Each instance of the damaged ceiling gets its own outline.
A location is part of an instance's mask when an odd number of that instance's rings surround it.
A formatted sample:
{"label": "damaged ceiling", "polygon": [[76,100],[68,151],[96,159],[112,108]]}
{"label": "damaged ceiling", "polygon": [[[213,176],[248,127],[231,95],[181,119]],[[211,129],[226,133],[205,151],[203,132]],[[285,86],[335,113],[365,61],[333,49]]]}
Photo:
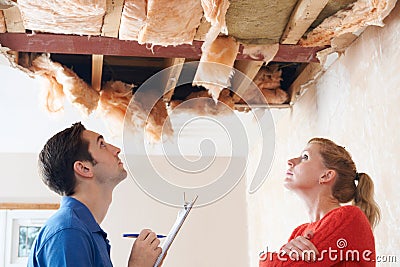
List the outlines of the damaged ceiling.
{"label": "damaged ceiling", "polygon": [[[47,1],[29,0],[0,0],[0,43],[3,51],[7,50],[15,62],[28,69],[34,75],[45,75],[49,79],[57,80],[56,75],[32,65],[33,59],[42,53],[49,53],[52,62],[58,62],[65,67],[67,77],[70,70],[100,95],[108,81],[120,81],[138,86],[155,73],[168,67],[172,67],[165,85],[160,88],[164,93],[163,101],[169,103],[174,100],[182,101],[203,88],[189,86],[174,88],[180,77],[182,63],[201,60],[195,78],[203,80],[195,84],[205,87],[215,100],[222,96],[221,91],[225,88],[231,88],[230,99],[225,104],[239,110],[247,109],[247,101],[240,99],[249,89],[249,83],[231,83],[232,70],[237,68],[257,84],[267,101],[253,102],[275,108],[290,107],[301,93],[303,85],[321,73],[327,54],[341,52],[357,38],[368,25],[383,25],[383,20],[395,6],[396,0],[342,0],[338,1],[328,0],[267,0],[246,1],[240,0],[107,0],[74,1],[58,0]],[[222,63],[226,65],[225,69],[206,68],[202,63]]]}

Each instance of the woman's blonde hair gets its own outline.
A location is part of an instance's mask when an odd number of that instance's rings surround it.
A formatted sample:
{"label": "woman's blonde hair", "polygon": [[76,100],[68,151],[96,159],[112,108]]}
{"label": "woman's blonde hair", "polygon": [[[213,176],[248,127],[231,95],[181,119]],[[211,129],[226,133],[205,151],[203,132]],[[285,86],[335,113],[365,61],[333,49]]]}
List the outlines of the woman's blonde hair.
{"label": "woman's blonde hair", "polygon": [[372,227],[376,226],[380,219],[380,210],[374,198],[374,185],[372,179],[366,174],[357,172],[355,164],[352,159],[350,154],[346,151],[344,147],[338,145],[328,139],[322,138],[313,138],[307,143],[312,144],[318,144],[320,155],[322,156],[324,165],[329,169],[335,170],[337,174],[336,180],[332,188],[332,193],[335,198],[339,200],[340,203],[347,203],[351,201],[363,211],[367,217]]}

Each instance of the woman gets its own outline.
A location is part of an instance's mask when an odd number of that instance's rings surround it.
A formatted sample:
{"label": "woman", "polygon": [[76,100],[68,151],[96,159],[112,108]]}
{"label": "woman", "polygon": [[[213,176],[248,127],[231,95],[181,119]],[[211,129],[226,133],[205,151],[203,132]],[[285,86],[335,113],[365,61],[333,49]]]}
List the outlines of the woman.
{"label": "woman", "polygon": [[[327,139],[321,138],[312,138],[301,155],[288,161],[289,168],[286,174],[285,187],[296,193],[305,201],[311,222],[298,226],[293,232],[287,244],[283,245],[279,253],[264,253],[260,255],[260,267],[273,266],[302,266],[310,264],[316,266],[375,266],[375,247],[372,229],[378,222],[380,218],[379,209],[373,197],[373,181],[366,173],[358,173],[349,153],[342,147]],[[341,205],[352,201],[351,205]]]}

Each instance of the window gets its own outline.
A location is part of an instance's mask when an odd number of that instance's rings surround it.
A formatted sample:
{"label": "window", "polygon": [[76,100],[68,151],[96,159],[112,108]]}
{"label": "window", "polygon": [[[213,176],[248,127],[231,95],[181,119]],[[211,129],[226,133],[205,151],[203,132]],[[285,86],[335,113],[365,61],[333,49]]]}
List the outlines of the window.
{"label": "window", "polygon": [[45,222],[56,210],[0,210],[0,266],[11,267],[15,267],[26,266],[29,255],[33,244],[42,226]]}

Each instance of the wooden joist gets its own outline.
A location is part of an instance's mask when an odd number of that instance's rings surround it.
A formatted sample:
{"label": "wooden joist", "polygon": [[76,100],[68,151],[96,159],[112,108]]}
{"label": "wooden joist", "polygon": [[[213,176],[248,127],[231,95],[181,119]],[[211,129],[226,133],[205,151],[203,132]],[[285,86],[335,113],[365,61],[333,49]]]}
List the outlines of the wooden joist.
{"label": "wooden joist", "polygon": [[[194,40],[192,45],[184,44],[185,45],[162,47],[164,46],[154,46],[151,50],[145,45],[141,45],[136,41],[127,41],[114,38],[98,36],[91,36],[89,39],[88,36],[52,34],[40,34],[4,33],[0,35],[0,44],[15,51],[24,52],[40,52],[53,53],[76,54],[96,54],[122,56],[154,57],[173,58],[181,58],[200,59],[201,55],[201,47],[203,42]],[[315,54],[326,47],[303,47],[296,45],[279,45],[279,49],[273,60],[277,62],[319,62]],[[241,44],[237,58],[239,60],[244,59],[261,61],[265,59],[261,54],[257,57],[253,57],[243,54],[243,47]]]}
{"label": "wooden joist", "polygon": [[236,69],[243,73],[247,78],[244,77],[238,81],[237,80],[238,84],[234,84],[233,87],[238,89],[235,90],[236,96],[235,94],[233,98],[234,102],[236,102],[240,100],[239,98],[249,86],[260,69],[264,63],[263,61],[248,61],[243,60],[241,61],[236,61],[235,64],[235,69]]}
{"label": "wooden joist", "polygon": [[315,20],[326,5],[330,0],[299,0],[287,24],[284,32],[281,38],[281,44],[297,44],[300,39]]}
{"label": "wooden joist", "polygon": [[166,81],[166,85],[164,89],[163,101],[167,103],[169,103],[171,99],[174,92],[175,87],[179,79],[185,60],[185,58],[174,58],[170,59],[167,59],[167,69],[169,66],[168,76],[167,74]]}
{"label": "wooden joist", "polygon": [[118,37],[119,28],[122,12],[124,1],[125,0],[107,0],[106,3],[106,13],[104,19],[103,25],[101,30],[101,34],[102,36],[113,37]]}
{"label": "wooden joist", "polygon": [[92,55],[92,88],[96,90],[96,91],[100,91],[101,87],[102,77],[103,59],[103,55],[94,55],[96,54]]}

